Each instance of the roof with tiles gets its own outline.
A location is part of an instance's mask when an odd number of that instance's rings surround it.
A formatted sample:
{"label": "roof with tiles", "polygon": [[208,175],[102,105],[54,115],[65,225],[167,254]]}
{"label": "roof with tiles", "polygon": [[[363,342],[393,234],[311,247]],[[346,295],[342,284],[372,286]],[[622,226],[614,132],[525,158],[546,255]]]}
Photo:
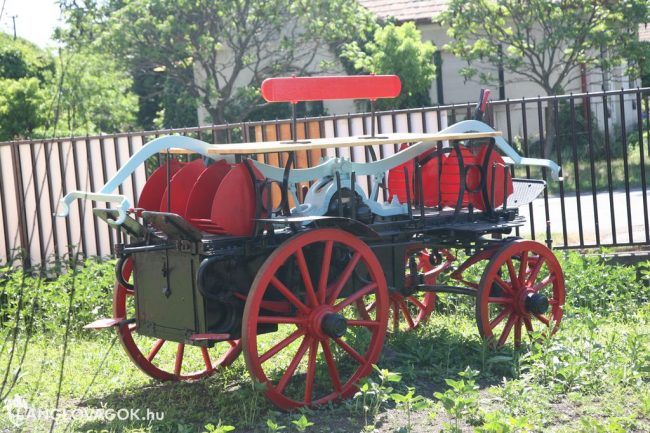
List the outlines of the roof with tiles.
{"label": "roof with tiles", "polygon": [[387,18],[392,17],[399,21],[412,21],[429,20],[434,16],[446,10],[449,0],[359,0],[360,4],[381,18]]}

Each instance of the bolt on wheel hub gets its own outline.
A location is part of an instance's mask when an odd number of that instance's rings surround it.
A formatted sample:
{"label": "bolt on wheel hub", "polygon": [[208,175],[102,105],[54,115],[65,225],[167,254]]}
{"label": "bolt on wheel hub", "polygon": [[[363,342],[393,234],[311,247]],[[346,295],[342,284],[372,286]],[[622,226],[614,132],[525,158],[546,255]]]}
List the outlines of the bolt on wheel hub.
{"label": "bolt on wheel hub", "polygon": [[539,293],[535,293],[526,297],[525,303],[525,307],[528,312],[535,314],[545,314],[548,310],[549,306],[549,302],[547,297]]}
{"label": "bolt on wheel hub", "polygon": [[326,314],[323,318],[321,324],[321,328],[322,332],[332,338],[339,338],[346,334],[347,328],[347,321],[342,315],[338,314]]}

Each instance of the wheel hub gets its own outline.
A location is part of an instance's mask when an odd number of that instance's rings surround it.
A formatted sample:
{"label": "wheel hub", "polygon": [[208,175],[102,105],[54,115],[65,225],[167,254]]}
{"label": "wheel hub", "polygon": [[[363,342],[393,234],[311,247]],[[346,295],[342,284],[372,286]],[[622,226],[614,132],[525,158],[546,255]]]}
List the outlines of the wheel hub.
{"label": "wheel hub", "polygon": [[525,307],[528,312],[535,314],[545,314],[547,311],[549,306],[549,302],[547,297],[539,293],[535,293],[526,297],[525,303]]}
{"label": "wheel hub", "polygon": [[321,328],[322,332],[332,338],[339,338],[346,334],[347,328],[347,323],[346,319],[342,315],[334,313],[330,313],[325,315],[322,320],[321,324]]}

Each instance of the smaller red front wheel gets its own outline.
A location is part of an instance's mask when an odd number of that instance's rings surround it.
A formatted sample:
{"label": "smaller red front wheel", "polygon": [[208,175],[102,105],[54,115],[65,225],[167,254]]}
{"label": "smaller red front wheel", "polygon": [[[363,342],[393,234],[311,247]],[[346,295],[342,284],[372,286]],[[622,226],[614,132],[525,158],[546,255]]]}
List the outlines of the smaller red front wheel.
{"label": "smaller red front wheel", "polygon": [[[118,337],[126,353],[136,366],[147,375],[155,379],[167,381],[192,380],[212,375],[220,368],[226,367],[233,363],[241,352],[241,344],[239,340],[232,340],[215,343],[212,348],[193,346],[140,335],[137,332],[137,323],[121,325],[117,329]],[[121,275],[115,285],[113,295],[113,318],[130,319],[135,317],[135,291],[138,289],[129,283],[133,269],[133,260],[129,258],[118,263],[122,265],[118,271]]]}
{"label": "smaller red front wheel", "polygon": [[532,334],[538,332],[551,334],[557,331],[562,318],[565,299],[565,286],[563,274],[559,262],[551,250],[538,242],[526,240],[518,240],[507,244],[493,255],[480,281],[477,295],[476,316],[479,331],[482,337],[497,347],[503,346],[511,339],[516,347],[520,346],[522,339],[522,331]]}
{"label": "smaller red front wheel", "polygon": [[[244,311],[242,340],[245,359],[252,378],[266,385],[268,399],[282,409],[288,409],[325,404],[350,397],[356,390],[357,381],[372,372],[372,366],[379,358],[386,332],[389,302],[386,282],[380,263],[370,248],[357,237],[338,229],[318,229],[299,234],[284,242],[268,257],[259,270],[250,290]],[[358,319],[357,300],[366,305],[374,302],[374,308],[362,319]]]}

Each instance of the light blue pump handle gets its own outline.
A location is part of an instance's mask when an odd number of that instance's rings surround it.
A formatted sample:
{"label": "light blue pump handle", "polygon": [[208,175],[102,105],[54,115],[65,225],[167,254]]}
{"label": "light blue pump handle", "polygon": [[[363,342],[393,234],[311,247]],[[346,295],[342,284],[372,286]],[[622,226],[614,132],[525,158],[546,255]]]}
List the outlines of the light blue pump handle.
{"label": "light blue pump handle", "polygon": [[[343,158],[331,158],[316,166],[310,168],[290,170],[289,183],[307,182],[316,179],[334,175],[336,171],[347,174],[354,172],[357,176],[370,175],[379,178],[388,170],[408,161],[435,147],[438,141],[434,140],[424,140],[379,161],[360,163],[356,163]],[[505,162],[517,165],[526,165],[546,167],[550,169],[555,180],[562,180],[559,176],[560,168],[555,162],[547,159],[525,158],[520,155],[501,137],[495,137],[495,144],[507,157]],[[482,122],[474,120],[462,121],[440,131],[439,134],[478,132],[496,132],[493,128]],[[251,160],[264,177],[281,182],[284,175],[284,169],[267,165],[257,161]]]}
{"label": "light blue pump handle", "polygon": [[117,209],[120,216],[115,220],[107,220],[112,225],[120,225],[125,221],[128,211],[132,206],[127,196],[111,193],[135,172],[139,166],[152,156],[160,152],[173,148],[178,148],[194,152],[215,160],[225,160],[230,163],[234,163],[235,157],[231,155],[217,157],[208,154],[208,150],[212,145],[199,140],[183,136],[165,136],[153,140],[145,145],[129,159],[107,183],[97,192],[73,191],[67,194],[60,201],[62,209],[56,216],[63,217],[68,215],[70,211],[69,205],[76,199],[93,200],[103,202],[118,203]]}

